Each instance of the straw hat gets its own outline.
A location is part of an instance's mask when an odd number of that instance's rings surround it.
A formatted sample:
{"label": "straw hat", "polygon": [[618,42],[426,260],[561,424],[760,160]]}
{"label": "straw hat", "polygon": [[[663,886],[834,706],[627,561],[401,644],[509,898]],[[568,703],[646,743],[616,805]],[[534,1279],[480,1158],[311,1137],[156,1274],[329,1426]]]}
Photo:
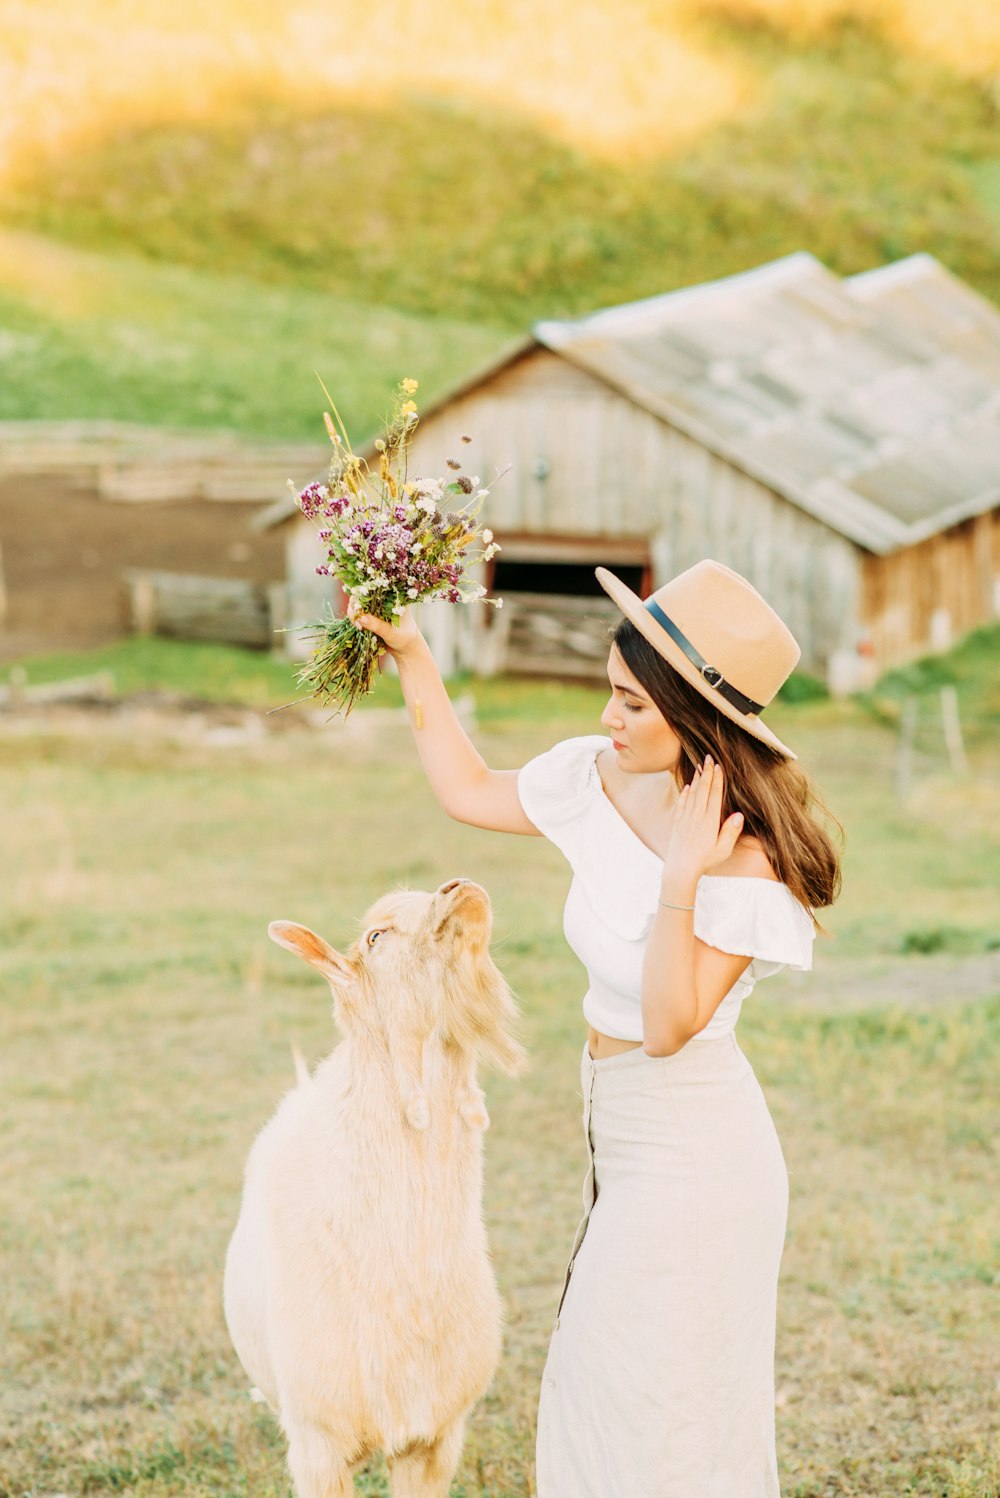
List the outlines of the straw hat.
{"label": "straw hat", "polygon": [[669,581],[643,601],[606,568],[597,567],[596,578],[622,612],[673,669],[736,725],[791,759],[798,758],[759,718],[797,663],[801,649],[779,616],[744,577],[715,560],[703,560]]}

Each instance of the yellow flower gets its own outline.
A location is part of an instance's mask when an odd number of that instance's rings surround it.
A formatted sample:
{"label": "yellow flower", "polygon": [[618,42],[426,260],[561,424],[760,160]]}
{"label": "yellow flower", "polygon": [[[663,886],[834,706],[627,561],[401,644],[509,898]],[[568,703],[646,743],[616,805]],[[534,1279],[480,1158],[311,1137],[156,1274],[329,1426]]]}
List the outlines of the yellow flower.
{"label": "yellow flower", "polygon": [[418,381],[408,378],[401,381],[401,388],[406,394],[411,395],[418,389]]}
{"label": "yellow flower", "polygon": [[334,445],[339,445],[340,439],[329,412],[323,412],[325,426],[329,437]]}
{"label": "yellow flower", "polygon": [[401,414],[405,415],[414,414],[417,412],[417,408],[416,403],[411,400],[404,403],[401,407]]}

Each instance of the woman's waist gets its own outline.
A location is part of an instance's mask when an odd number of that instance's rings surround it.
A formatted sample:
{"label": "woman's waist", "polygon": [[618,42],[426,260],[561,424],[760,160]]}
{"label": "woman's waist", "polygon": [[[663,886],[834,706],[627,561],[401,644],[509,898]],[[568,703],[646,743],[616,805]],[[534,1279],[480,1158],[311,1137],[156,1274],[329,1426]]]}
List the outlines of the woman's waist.
{"label": "woman's waist", "polygon": [[732,1030],[715,1035],[702,1032],[672,1054],[655,1056],[646,1052],[642,1042],[634,1042],[607,1035],[591,1027],[583,1047],[581,1065],[586,1087],[592,1092],[594,1084],[626,1089],[649,1083],[658,1089],[667,1081],[675,1083],[722,1080],[752,1074],[752,1069]]}
{"label": "woman's waist", "polygon": [[[583,1000],[583,1017],[589,1028],[589,1038],[595,1042],[592,1053],[595,1059],[608,1056],[618,1051],[642,1045],[644,1032],[641,994],[638,990],[634,992],[613,989],[592,977]],[[738,1020],[747,988],[738,983],[725,995],[704,1027],[688,1044],[724,1035],[734,1029]]]}
{"label": "woman's waist", "polygon": [[587,1054],[591,1060],[601,1060],[630,1051],[643,1048],[643,1041],[628,1040],[606,1035],[591,1025],[588,1030]]}

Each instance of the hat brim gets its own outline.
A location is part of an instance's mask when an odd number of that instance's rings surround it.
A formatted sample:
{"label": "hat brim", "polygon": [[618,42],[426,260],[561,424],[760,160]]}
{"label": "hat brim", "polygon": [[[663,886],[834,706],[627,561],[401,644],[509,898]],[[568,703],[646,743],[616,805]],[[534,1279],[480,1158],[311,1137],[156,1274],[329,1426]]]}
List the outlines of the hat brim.
{"label": "hat brim", "polygon": [[677,673],[725,716],[749,734],[793,761],[798,757],[758,716],[742,713],[711,687],[677,644],[656,621],[636,594],[607,569],[598,566],[594,572],[600,585],[626,617]]}

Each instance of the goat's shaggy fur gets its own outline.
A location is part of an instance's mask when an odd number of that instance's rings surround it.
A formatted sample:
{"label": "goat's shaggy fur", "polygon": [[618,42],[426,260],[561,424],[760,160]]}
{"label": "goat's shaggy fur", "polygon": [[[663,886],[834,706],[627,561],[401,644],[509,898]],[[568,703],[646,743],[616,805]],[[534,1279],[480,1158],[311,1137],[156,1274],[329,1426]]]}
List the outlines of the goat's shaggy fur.
{"label": "goat's shaggy fur", "polygon": [[501,1309],[482,1220],[482,1131],[489,1122],[475,1073],[479,1055],[508,1072],[519,1070],[524,1054],[510,1033],[517,1011],[510,991],[489,955],[490,903],[484,889],[459,879],[432,893],[405,891],[385,896],[368,911],[364,933],[345,955],[302,926],[277,921],[268,928],[272,938],[317,968],[329,981],[343,1041],[311,1076],[297,1058],[298,1082],[258,1137],[248,1158],[242,1206],[225,1265],[225,1313],[233,1343],[247,1374],[282,1421],[298,1498],[344,1498],[353,1492],[352,1470],[377,1450],[386,1453],[395,1498],[445,1498],[460,1454],[466,1417],[493,1377],[501,1346]]}

